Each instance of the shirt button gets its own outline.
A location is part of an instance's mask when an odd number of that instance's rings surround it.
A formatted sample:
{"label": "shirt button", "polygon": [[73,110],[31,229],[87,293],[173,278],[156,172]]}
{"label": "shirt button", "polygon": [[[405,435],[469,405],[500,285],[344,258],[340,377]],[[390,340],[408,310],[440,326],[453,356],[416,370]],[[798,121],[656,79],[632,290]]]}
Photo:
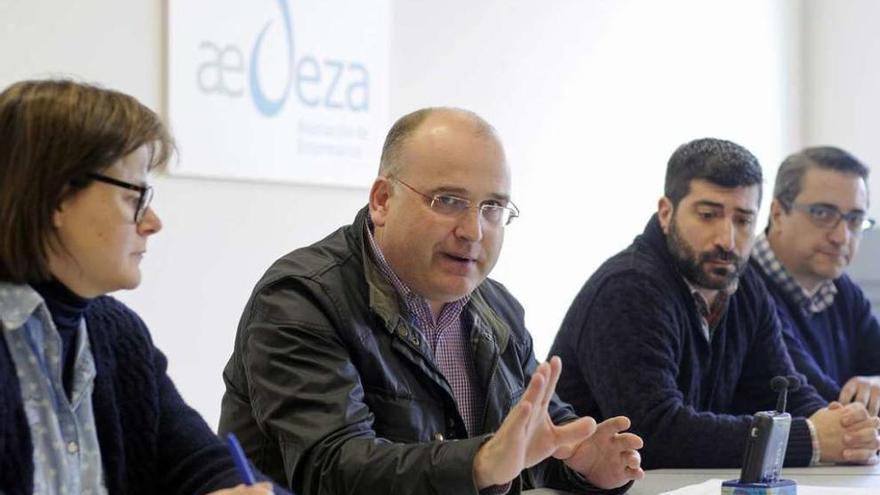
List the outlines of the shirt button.
{"label": "shirt button", "polygon": [[435,433],[433,437],[435,441],[444,441],[444,436],[443,434],[438,432],[439,433]]}
{"label": "shirt button", "polygon": [[67,449],[68,453],[73,454],[77,453],[78,451],[78,444],[73,441],[69,441],[67,445]]}

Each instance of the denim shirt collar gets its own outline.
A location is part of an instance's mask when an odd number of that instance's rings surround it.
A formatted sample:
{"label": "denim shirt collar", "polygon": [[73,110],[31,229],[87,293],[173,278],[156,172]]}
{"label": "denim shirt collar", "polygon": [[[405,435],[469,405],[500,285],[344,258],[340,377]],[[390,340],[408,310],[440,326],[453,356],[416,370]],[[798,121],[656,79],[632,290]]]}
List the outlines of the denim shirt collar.
{"label": "denim shirt collar", "polygon": [[43,298],[29,285],[0,282],[0,322],[2,322],[3,331],[10,331],[18,328],[24,325],[25,323],[39,306],[44,303]]}

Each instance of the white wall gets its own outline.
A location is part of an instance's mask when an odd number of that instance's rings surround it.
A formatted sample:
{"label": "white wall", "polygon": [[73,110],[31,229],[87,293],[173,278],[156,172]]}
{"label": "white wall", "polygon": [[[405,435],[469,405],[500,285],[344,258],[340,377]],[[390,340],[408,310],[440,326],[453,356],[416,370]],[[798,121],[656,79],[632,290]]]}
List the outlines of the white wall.
{"label": "white wall", "polygon": [[[453,0],[393,0],[391,111],[393,118],[425,105],[457,105],[473,109],[495,124],[503,137],[514,172],[514,198],[524,214],[509,230],[506,246],[493,276],[508,285],[524,304],[539,358],[544,356],[573,295],[602,260],[626,245],[643,227],[661,194],[666,159],[679,143],[706,135],[728,138],[747,146],[772,170],[784,154],[800,144],[800,4],[794,0],[701,1]],[[143,315],[171,362],[171,373],[185,397],[214,425],[219,415],[220,373],[230,351],[239,314],[255,281],[272,260],[292,249],[314,241],[349,220],[366,199],[367,189],[342,189],[171,178],[157,179],[156,207],[166,226],[154,239],[143,265],[146,280],[138,290],[118,295]],[[68,72],[132,93],[154,109],[163,101],[162,14],[156,0],[0,1],[0,85],[49,72]]]}
{"label": "white wall", "polygon": [[396,2],[394,12],[392,116],[427,104],[453,104],[475,109],[496,125],[505,141],[514,170],[514,199],[524,213],[509,230],[504,252],[494,274],[524,302],[540,358],[544,356],[573,296],[589,275],[604,259],[626,245],[643,227],[661,194],[666,160],[678,144],[702,136],[726,137],[749,147],[764,163],[774,163],[799,141],[799,96],[795,90],[799,73],[799,7],[796,2],[616,1],[509,2],[509,1]]}
{"label": "white wall", "polygon": [[[880,141],[877,130],[880,113],[880,33],[876,21],[880,16],[880,2],[869,0],[847,0],[835,2],[808,0],[803,6],[804,28],[804,74],[803,108],[805,116],[804,145],[836,145],[848,150],[873,169],[869,182],[869,191],[873,196],[869,209],[874,218],[880,217],[880,204],[877,193],[880,188]],[[880,232],[876,229],[865,234],[856,257],[848,271],[866,292],[873,304],[875,312],[880,311],[880,266],[876,263],[880,252]]]}
{"label": "white wall", "polygon": [[876,191],[880,190],[880,138],[878,134],[878,119],[880,113],[880,32],[877,22],[880,17],[880,3],[872,0],[848,0],[829,2],[818,0],[808,0],[804,5],[804,51],[809,55],[805,57],[804,98],[804,145],[835,145],[848,150],[873,169],[868,188],[875,193],[869,210],[876,219],[880,213],[880,205]]}

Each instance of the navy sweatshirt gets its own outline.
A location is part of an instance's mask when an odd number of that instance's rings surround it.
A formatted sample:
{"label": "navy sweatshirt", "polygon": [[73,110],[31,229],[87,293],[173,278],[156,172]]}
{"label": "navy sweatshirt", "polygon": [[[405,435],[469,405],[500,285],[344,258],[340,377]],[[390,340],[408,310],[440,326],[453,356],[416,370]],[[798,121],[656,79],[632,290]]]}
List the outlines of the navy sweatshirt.
{"label": "navy sweatshirt", "polygon": [[[716,326],[710,343],[704,336],[693,296],[677,269],[656,215],[628,248],[605,262],[583,287],[568,311],[550,352],[563,360],[563,371],[557,390],[560,397],[574,406],[579,415],[589,415],[599,420],[626,414],[633,422],[632,430],[646,441],[641,453],[644,468],[697,467],[740,467],[747,433],[753,412],[775,408],[776,394],[768,387],[772,376],[796,373],[787,353],[773,303],[758,274],[750,268],[741,276],[737,291],[731,296],[728,309]],[[789,411],[794,415],[785,465],[799,466],[808,465],[812,455],[811,437],[805,418],[826,405],[813,387],[805,386],[789,395]]]}
{"label": "navy sweatshirt", "polygon": [[871,309],[870,303],[861,290],[846,274],[833,281],[838,291],[832,305],[823,311],[813,314],[798,304],[762,270],[755,260],[751,260],[754,270],[760,273],[768,290],[773,297],[779,318],[783,326],[783,334],[791,357],[797,370],[804,375],[827,401],[838,400],[840,390],[849,378],[859,375],[880,375],[880,324]]}
{"label": "navy sweatshirt", "polygon": [[[185,404],[166,372],[167,363],[163,354],[154,347],[144,323],[136,314],[114,299],[104,296],[91,301],[84,313],[96,366],[96,375],[92,398],[106,484],[109,494],[200,494],[240,484],[240,479],[231,457],[223,444],[197,412]],[[0,337],[0,492],[9,495],[30,495],[33,491],[33,451],[28,423],[14,364],[4,339]],[[277,487],[275,493],[288,493]]]}

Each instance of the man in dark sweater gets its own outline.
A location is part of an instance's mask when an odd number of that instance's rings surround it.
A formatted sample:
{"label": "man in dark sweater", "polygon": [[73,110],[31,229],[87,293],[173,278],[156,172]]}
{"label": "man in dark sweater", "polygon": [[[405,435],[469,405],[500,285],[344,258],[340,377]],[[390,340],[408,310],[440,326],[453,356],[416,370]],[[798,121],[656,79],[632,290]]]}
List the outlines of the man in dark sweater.
{"label": "man in dark sweater", "polygon": [[863,402],[871,414],[876,415],[880,406],[880,325],[862,291],[843,271],[856,255],[863,231],[873,226],[873,220],[867,218],[868,200],[867,184],[868,168],[846,151],[831,147],[816,147],[805,149],[788,157],[781,165],[777,175],[768,229],[757,238],[751,261],[761,275],[776,304],[777,313],[783,325],[783,335],[795,366],[827,401]]}
{"label": "man in dark sweater", "polygon": [[[606,261],[586,283],[569,310],[551,350],[566,364],[556,391],[581,414],[601,418],[622,414],[631,417],[634,432],[644,437],[643,464],[648,468],[675,467],[735,467],[741,463],[752,412],[772,409],[777,395],[768,387],[772,376],[795,373],[784,345],[774,306],[758,274],[746,264],[754,239],[754,224],[760,201],[762,173],[756,158],[744,148],[727,141],[702,138],[679,147],[670,159],[666,174],[665,193],[643,233],[625,250]],[[819,461],[873,462],[878,445],[876,417],[870,417],[862,404],[828,406],[812,386],[806,385],[788,395],[793,420],[785,463],[804,466]]]}

